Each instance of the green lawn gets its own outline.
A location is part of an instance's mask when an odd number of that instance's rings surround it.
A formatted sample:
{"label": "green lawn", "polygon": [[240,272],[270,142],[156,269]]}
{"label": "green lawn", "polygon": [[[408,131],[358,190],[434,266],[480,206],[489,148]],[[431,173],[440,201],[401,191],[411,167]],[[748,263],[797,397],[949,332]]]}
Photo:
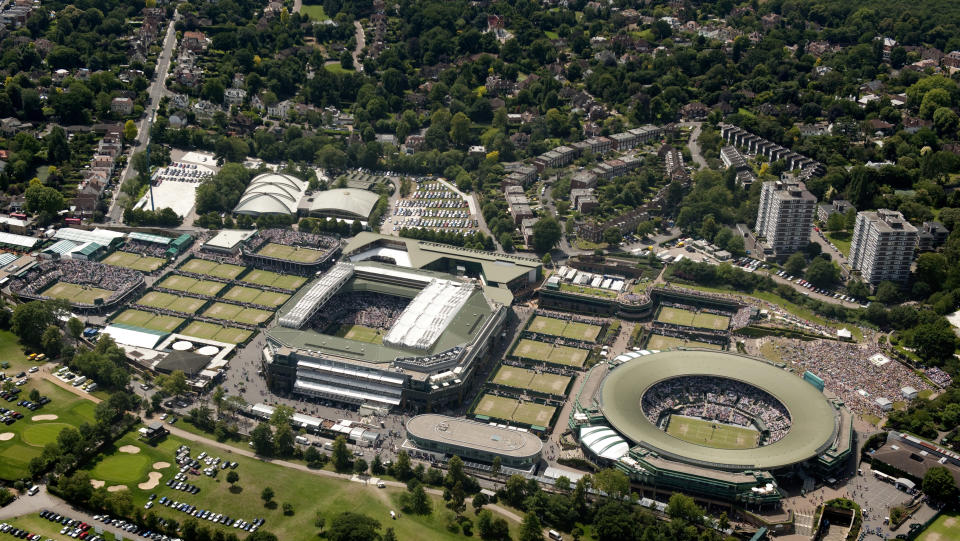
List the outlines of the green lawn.
{"label": "green lawn", "polygon": [[232,286],[222,297],[228,300],[233,300],[239,302],[254,303],[262,306],[275,307],[281,305],[289,299],[290,295],[241,286]]}
{"label": "green lawn", "polygon": [[187,314],[194,314],[208,301],[191,297],[179,296],[158,291],[151,291],[136,301],[137,304],[157,308],[164,308]]}
{"label": "green lawn", "polygon": [[383,339],[383,335],[379,330],[361,325],[357,325],[343,324],[338,327],[335,334],[336,336],[358,341],[376,344],[382,344]]}
{"label": "green lawn", "polygon": [[843,232],[830,232],[826,233],[826,237],[830,240],[845,257],[849,257],[852,237],[851,233],[845,231]]}
{"label": "green lawn", "polygon": [[649,338],[646,349],[659,350],[671,349],[678,347],[695,347],[713,349],[723,349],[719,346],[714,344],[692,340],[688,340],[652,333]]}
{"label": "green lawn", "polygon": [[[36,375],[32,375],[21,394],[26,397],[32,389],[36,388],[42,396],[50,398],[51,402],[33,412],[21,407],[15,407],[16,401],[10,403],[0,400],[0,405],[24,414],[24,418],[11,425],[0,425],[0,434],[12,432],[13,438],[0,442],[0,478],[9,480],[28,476],[28,466],[31,459],[41,454],[44,445],[55,440],[62,428],[93,422],[95,406],[92,402],[61,388],[49,381],[41,379]],[[41,415],[56,415],[56,419],[40,421],[33,418]],[[0,342],[6,344],[6,339]]]}
{"label": "green lawn", "polygon": [[536,316],[530,325],[528,330],[539,333],[565,337],[590,342],[595,341],[602,328],[601,326],[569,321],[543,316]]}
{"label": "green lawn", "polygon": [[248,330],[232,327],[217,325],[201,321],[191,321],[184,329],[179,332],[183,335],[229,343],[237,344],[245,341],[252,333]]}
{"label": "green lawn", "polygon": [[559,35],[557,32],[551,31],[545,31],[544,33],[548,39],[552,40],[556,40],[559,39]]}
{"label": "green lawn", "polygon": [[[169,436],[153,447],[138,441],[131,432],[119,440],[114,450],[100,457],[88,468],[92,478],[107,481],[108,486],[112,483],[128,485],[135,508],[141,508],[151,493],[172,498],[214,511],[247,520],[259,517],[266,519],[263,529],[274,533],[281,539],[306,539],[315,537],[314,518],[319,511],[330,521],[337,514],[346,511],[362,513],[380,521],[384,527],[393,527],[399,539],[456,540],[464,537],[446,531],[445,510],[439,497],[433,497],[433,513],[425,517],[402,515],[396,520],[390,520],[389,510],[399,510],[398,499],[403,490],[391,488],[381,489],[342,479],[318,475],[257,460]],[[203,451],[238,463],[239,491],[231,492],[223,472],[214,479],[202,475],[189,477],[189,482],[200,488],[200,493],[193,495],[171,489],[164,484],[177,471],[173,467],[157,470],[164,475],[156,489],[142,490],[136,485],[145,481],[155,462],[174,463],[174,450],[183,443],[190,445],[193,457]],[[161,505],[155,505],[153,510],[158,516],[183,521],[187,515]],[[265,487],[272,487],[278,505],[274,508],[266,508],[259,496]],[[121,454],[118,449],[126,445],[135,445],[142,450],[136,455]],[[285,502],[293,503],[295,511],[293,516],[283,516],[280,506]],[[207,527],[236,532],[223,526],[204,523]],[[471,505],[466,515],[475,521]]]}
{"label": "green lawn", "polygon": [[258,269],[254,269],[247,273],[241,280],[243,282],[280,288],[288,290],[296,290],[306,282],[306,278],[295,275],[286,275]]}
{"label": "green lawn", "polygon": [[101,262],[106,264],[146,272],[151,272],[160,268],[166,263],[166,259],[148,256],[142,256],[138,254],[129,252],[118,251],[111,254]]}
{"label": "green lawn", "polygon": [[556,408],[531,402],[522,403],[517,399],[486,394],[479,400],[472,413],[509,421],[514,421],[527,424],[548,427]]}
{"label": "green lawn", "polygon": [[318,250],[305,247],[284,245],[273,243],[269,243],[261,248],[258,254],[274,258],[297,262],[307,263],[316,261],[322,256],[324,252]]}
{"label": "green lawn", "polygon": [[756,430],[677,415],[671,415],[668,426],[667,433],[681,440],[708,447],[723,449],[748,449],[756,447],[759,434]]}
{"label": "green lawn", "polygon": [[196,258],[188,261],[180,267],[183,271],[212,276],[227,279],[234,279],[247,269],[246,267],[225,263],[219,263],[202,259]]}
{"label": "green lawn", "polygon": [[130,325],[163,332],[172,332],[184,322],[184,319],[171,316],[162,315],[158,315],[140,310],[128,309],[123,312],[116,317],[112,322]]}
{"label": "green lawn", "polygon": [[564,392],[571,378],[567,376],[546,373],[540,374],[533,370],[513,366],[501,365],[491,382],[511,387],[559,395]]}
{"label": "green lawn", "polygon": [[332,73],[346,74],[347,73],[354,73],[354,70],[350,70],[344,69],[340,62],[339,61],[335,62],[327,63],[323,66],[326,70]]}
{"label": "green lawn", "polygon": [[945,512],[940,515],[932,524],[917,537],[917,541],[944,541],[960,539],[960,513]]}
{"label": "green lawn", "polygon": [[309,5],[303,4],[301,7],[300,13],[309,16],[313,19],[317,21],[323,21],[331,18],[325,13],[323,6],[319,4],[315,5]]}
{"label": "green lawn", "polygon": [[268,320],[273,316],[273,312],[252,308],[245,308],[241,306],[219,302],[212,305],[204,311],[203,316],[224,320],[233,321],[240,323],[256,325]]}
{"label": "green lawn", "polygon": [[[5,522],[13,526],[41,536],[45,539],[64,539],[66,536],[59,533],[62,527],[59,523],[52,522],[42,518],[37,514],[22,516],[0,522]],[[116,541],[116,538],[111,533],[104,533],[106,541]]]}
{"label": "green lawn", "polygon": [[587,350],[565,346],[557,346],[543,342],[526,339],[521,339],[514,349],[513,354],[522,358],[526,358],[579,367],[583,366],[589,354]]}
{"label": "green lawn", "polygon": [[56,299],[66,300],[73,303],[77,303],[94,304],[97,299],[108,299],[113,293],[112,291],[90,286],[82,286],[75,284],[64,282],[57,282],[41,293],[44,295]]}

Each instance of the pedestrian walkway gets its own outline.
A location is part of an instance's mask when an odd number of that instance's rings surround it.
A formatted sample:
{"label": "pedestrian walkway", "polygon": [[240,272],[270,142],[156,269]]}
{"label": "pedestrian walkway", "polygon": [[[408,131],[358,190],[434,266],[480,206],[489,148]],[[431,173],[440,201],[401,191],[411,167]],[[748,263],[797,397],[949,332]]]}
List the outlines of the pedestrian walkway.
{"label": "pedestrian walkway", "polygon": [[814,525],[813,522],[815,511],[814,509],[805,509],[795,511],[795,533],[798,535],[802,535],[808,537],[813,537],[813,529]]}

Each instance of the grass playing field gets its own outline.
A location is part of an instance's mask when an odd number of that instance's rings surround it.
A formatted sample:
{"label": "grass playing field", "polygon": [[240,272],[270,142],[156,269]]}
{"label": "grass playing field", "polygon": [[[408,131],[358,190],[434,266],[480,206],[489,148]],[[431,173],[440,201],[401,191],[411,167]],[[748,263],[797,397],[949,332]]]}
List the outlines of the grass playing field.
{"label": "grass playing field", "polygon": [[585,341],[588,342],[594,342],[602,329],[600,326],[563,320],[544,316],[536,316],[530,325],[528,330],[535,332]]}
{"label": "grass playing field", "polygon": [[323,255],[322,251],[304,247],[283,245],[274,243],[268,243],[259,250],[257,254],[269,257],[303,263],[308,263],[316,261]]}
{"label": "grass playing field", "polygon": [[244,276],[241,281],[254,284],[268,286],[276,287],[288,290],[296,290],[306,282],[306,278],[294,275],[282,275],[274,272],[257,269],[254,269]]}
{"label": "grass playing field", "polygon": [[157,285],[160,287],[180,291],[184,291],[196,294],[210,296],[216,296],[227,284],[210,280],[200,280],[190,277],[178,275],[170,275]]}
{"label": "grass playing field", "polygon": [[205,304],[206,300],[189,297],[182,297],[158,291],[151,291],[146,294],[136,302],[139,304],[156,308],[163,308],[187,314],[194,314]]}
{"label": "grass playing field", "polygon": [[498,370],[492,381],[494,383],[516,388],[533,390],[534,391],[559,395],[563,394],[567,387],[571,378],[567,376],[546,373],[540,374],[533,370],[518,367],[502,365]]}
{"label": "grass playing field", "polygon": [[194,273],[229,279],[234,279],[242,273],[246,268],[241,266],[224,263],[219,263],[212,261],[194,258],[188,261],[181,266],[181,270]]}
{"label": "grass playing field", "polygon": [[667,428],[667,433],[679,439],[696,444],[719,449],[746,449],[755,448],[760,434],[755,430],[748,428],[723,424],[679,415],[671,415]]}
{"label": "grass playing field", "polygon": [[179,333],[186,336],[190,336],[203,339],[213,340],[221,342],[237,344],[245,341],[253,333],[244,329],[222,326],[200,321],[192,321]]}
{"label": "grass playing field", "polygon": [[699,313],[683,309],[671,307],[662,307],[657,317],[657,321],[685,326],[689,326],[719,330],[727,329],[729,325],[730,317],[707,313]]}
{"label": "grass playing field", "polygon": [[960,513],[950,512],[945,512],[938,517],[934,522],[917,537],[917,541],[947,541],[960,539]]}
{"label": "grass playing field", "polygon": [[167,262],[164,259],[155,257],[141,255],[129,252],[118,251],[111,254],[101,262],[106,264],[135,270],[143,272],[152,272],[162,267]]}
{"label": "grass playing field", "polygon": [[558,346],[528,339],[521,339],[512,353],[520,357],[560,364],[578,367],[583,366],[589,354],[588,350],[559,345]]}
{"label": "grass playing field", "polygon": [[[401,514],[395,521],[390,519],[390,510],[399,510],[398,498],[406,489],[391,487],[380,489],[375,486],[303,471],[266,462],[170,435],[152,446],[138,440],[135,430],[120,438],[113,446],[84,467],[93,479],[105,482],[106,486],[126,485],[135,510],[142,508],[152,493],[181,501],[185,498],[199,507],[247,520],[261,516],[266,522],[261,530],[273,533],[280,539],[294,540],[316,537],[314,522],[319,511],[327,518],[327,524],[340,513],[350,511],[374,518],[381,523],[381,533],[386,526],[393,527],[398,539],[428,539],[432,541],[452,541],[465,539],[462,535],[449,532],[446,527],[444,503],[439,496],[430,496],[433,512],[428,515]],[[193,496],[166,486],[166,482],[178,471],[174,466],[155,470],[152,466],[158,462],[174,463],[175,449],[184,444],[190,446],[193,457],[203,452],[238,462],[235,472],[240,476],[234,491],[225,480],[226,473],[222,472],[215,478],[189,475],[189,482],[200,489],[199,495]],[[188,515],[162,505],[155,505],[152,511],[156,516],[182,523]],[[155,488],[141,489],[138,485],[148,480],[148,474],[155,471],[163,475]],[[266,507],[260,495],[267,486],[273,490],[277,506]],[[204,521],[204,527],[224,533],[237,533],[235,528]],[[282,502],[291,502],[295,510],[294,514],[284,515]],[[126,446],[136,446],[140,451],[134,455],[118,451]],[[512,538],[518,538],[519,522],[510,521]],[[468,510],[463,514],[477,524],[477,518],[471,506],[467,506]],[[32,520],[33,514],[11,520]],[[64,538],[57,535],[59,528],[51,533],[54,539]]]}
{"label": "grass playing field", "polygon": [[680,347],[696,347],[714,349],[723,349],[719,345],[693,340],[687,340],[653,333],[650,337],[645,349],[660,350],[665,350]]}
{"label": "grass playing field", "polygon": [[123,312],[116,317],[113,322],[154,330],[165,332],[171,332],[178,328],[185,320],[177,317],[161,315],[156,315],[141,310],[129,309]]}
{"label": "grass playing field", "polygon": [[62,299],[77,303],[94,304],[96,299],[100,298],[105,300],[114,293],[104,289],[88,286],[84,286],[63,282],[57,282],[41,293],[55,299]]}
{"label": "grass playing field", "polygon": [[531,402],[522,403],[516,399],[485,394],[478,403],[473,413],[487,416],[508,421],[514,421],[527,424],[548,427],[556,408]]}
{"label": "grass playing field", "polygon": [[382,344],[383,340],[383,335],[378,330],[361,325],[342,324],[337,329],[335,333],[336,336],[358,341],[377,344]]}
{"label": "grass playing field", "polygon": [[268,320],[273,316],[273,312],[252,308],[245,308],[241,306],[218,302],[212,305],[204,311],[203,315],[212,318],[254,325],[259,324]]}
{"label": "grass playing field", "polygon": [[[41,455],[44,445],[55,440],[62,428],[93,422],[95,405],[90,401],[63,389],[49,381],[45,380],[35,374],[30,376],[23,392],[24,396],[35,388],[43,396],[49,397],[52,401],[34,412],[17,408],[25,417],[11,425],[0,425],[0,434],[12,433],[14,437],[0,442],[0,478],[9,480],[22,478],[29,475],[28,465],[31,459]],[[34,421],[33,417],[38,415],[56,415],[57,419],[45,421]],[[8,337],[0,335],[0,341],[6,342]],[[24,365],[11,366],[14,370],[23,367]],[[3,402],[5,407],[11,407],[9,403]],[[4,355],[5,360],[12,359]]]}
{"label": "grass playing field", "polygon": [[289,299],[290,295],[241,286],[234,286],[227,291],[223,296],[225,299],[256,304],[263,306],[274,307],[281,305]]}

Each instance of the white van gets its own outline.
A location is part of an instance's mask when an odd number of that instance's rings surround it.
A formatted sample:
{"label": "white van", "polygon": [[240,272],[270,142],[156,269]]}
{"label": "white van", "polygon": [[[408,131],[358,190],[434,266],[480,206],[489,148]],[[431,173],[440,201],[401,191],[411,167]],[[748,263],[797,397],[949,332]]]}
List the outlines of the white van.
{"label": "white van", "polygon": [[548,535],[550,539],[556,540],[558,541],[562,541],[563,538],[561,534],[555,530],[550,530],[548,531]]}
{"label": "white van", "polygon": [[306,437],[297,435],[295,438],[295,442],[302,445],[309,445],[309,441]]}
{"label": "white van", "polygon": [[35,495],[39,492],[40,488],[39,486],[35,485],[34,485],[28,490],[28,494],[29,496],[33,496]]}

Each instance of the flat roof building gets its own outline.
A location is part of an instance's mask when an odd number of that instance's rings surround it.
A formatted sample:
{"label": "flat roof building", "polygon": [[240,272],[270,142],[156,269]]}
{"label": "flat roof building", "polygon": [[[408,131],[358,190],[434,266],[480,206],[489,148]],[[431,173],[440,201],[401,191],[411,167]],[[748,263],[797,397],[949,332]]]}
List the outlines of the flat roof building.
{"label": "flat roof building", "polygon": [[851,245],[849,261],[852,268],[859,271],[864,281],[874,285],[886,280],[902,283],[908,282],[910,275],[910,266],[913,260],[918,234],[917,228],[908,222],[900,212],[884,209],[873,211],[862,211],[857,214]]}
{"label": "flat roof building", "polygon": [[765,251],[768,255],[785,256],[804,248],[809,244],[816,203],[816,197],[807,190],[803,182],[787,180],[763,182],[759,209],[755,228],[757,236],[766,238]]}
{"label": "flat roof building", "polygon": [[466,419],[434,414],[417,415],[406,422],[408,440],[416,446],[427,451],[442,453],[451,456],[455,455],[466,461],[475,461],[489,464],[499,457],[503,466],[518,469],[531,469],[539,460],[543,446],[542,442],[538,437],[527,431],[510,429]]}
{"label": "flat roof building", "polygon": [[358,220],[367,223],[379,200],[379,195],[370,191],[359,189],[340,188],[322,191],[317,191],[303,197],[299,204],[298,209],[299,214],[305,216],[322,217],[346,220]]}

